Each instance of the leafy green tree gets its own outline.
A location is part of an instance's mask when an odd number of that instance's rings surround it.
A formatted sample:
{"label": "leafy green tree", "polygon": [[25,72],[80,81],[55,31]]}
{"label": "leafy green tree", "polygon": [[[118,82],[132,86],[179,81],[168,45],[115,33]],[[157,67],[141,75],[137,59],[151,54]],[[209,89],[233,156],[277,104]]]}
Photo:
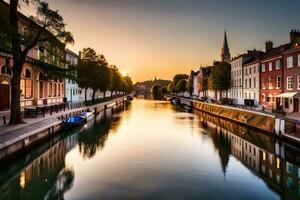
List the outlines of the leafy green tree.
{"label": "leafy green tree", "polygon": [[162,94],[166,94],[167,92],[167,86],[162,86],[159,90],[160,93]]}
{"label": "leafy green tree", "polygon": [[208,84],[209,88],[216,91],[216,93],[219,91],[221,95],[221,92],[226,91],[226,98],[228,89],[230,89],[231,85],[231,67],[229,63],[225,62],[219,62],[221,63],[216,63],[216,64],[212,70],[208,80]]}
{"label": "leafy green tree", "polygon": [[184,79],[188,79],[189,76],[185,74],[176,74],[173,79],[173,82],[175,86],[176,86],[179,80]]}
{"label": "leafy green tree", "polygon": [[126,84],[125,92],[128,93],[132,92],[133,90],[133,83],[131,77],[130,78],[127,74],[127,76],[123,77],[123,81],[124,79]]}
{"label": "leafy green tree", "polygon": [[110,91],[111,89],[111,97],[113,96],[113,92],[119,91],[121,89],[122,85],[122,78],[121,73],[120,73],[118,68],[114,65],[113,64],[110,68],[112,73],[112,83]]}
{"label": "leafy green tree", "polygon": [[[15,124],[24,123],[21,115],[20,100],[20,83],[22,70],[29,51],[30,50],[40,44],[46,43],[46,42],[58,40],[66,42],[74,42],[73,38],[70,32],[66,31],[63,17],[56,11],[49,8],[48,3],[40,0],[9,0],[9,7],[8,11],[0,11],[0,38],[1,44],[4,44],[8,51],[12,54],[13,60],[13,68],[12,66],[13,75],[11,82],[11,97],[10,124]],[[21,29],[20,26],[20,15],[18,11],[21,6],[21,2],[25,2],[27,5],[31,4],[35,6],[36,16],[29,17],[34,21],[28,21],[28,27]]]}
{"label": "leafy green tree", "polygon": [[177,82],[176,87],[176,91],[179,92],[183,92],[187,91],[187,80],[185,79],[181,79]]}
{"label": "leafy green tree", "polygon": [[167,92],[169,93],[173,93],[175,91],[174,87],[174,83],[172,82],[170,82],[167,87]]}
{"label": "leafy green tree", "polygon": [[193,92],[193,81],[194,80],[190,79],[187,81],[186,90],[189,92],[190,96],[192,96]]}
{"label": "leafy green tree", "polygon": [[104,55],[100,55],[99,58],[99,70],[100,76],[98,81],[97,79],[98,87],[99,88],[101,92],[102,91],[104,95],[102,96],[105,98],[107,90],[109,90],[111,88],[112,84],[112,71],[111,71],[105,58]]}
{"label": "leafy green tree", "polygon": [[101,60],[94,49],[90,48],[84,48],[82,51],[82,59],[78,66],[78,80],[79,86],[85,88],[85,101],[87,100],[86,98],[86,94],[87,88],[91,88],[93,90],[92,101],[94,102],[95,98],[95,94],[98,89],[100,84],[99,83],[103,77],[101,75],[101,68],[100,66]]}

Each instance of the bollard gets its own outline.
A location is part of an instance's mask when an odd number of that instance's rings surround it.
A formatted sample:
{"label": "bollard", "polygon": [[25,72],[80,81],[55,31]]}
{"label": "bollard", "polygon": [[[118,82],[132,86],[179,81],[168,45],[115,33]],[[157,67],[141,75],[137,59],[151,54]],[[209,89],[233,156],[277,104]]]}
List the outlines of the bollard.
{"label": "bollard", "polygon": [[7,117],[3,116],[3,124],[6,125],[6,118]]}

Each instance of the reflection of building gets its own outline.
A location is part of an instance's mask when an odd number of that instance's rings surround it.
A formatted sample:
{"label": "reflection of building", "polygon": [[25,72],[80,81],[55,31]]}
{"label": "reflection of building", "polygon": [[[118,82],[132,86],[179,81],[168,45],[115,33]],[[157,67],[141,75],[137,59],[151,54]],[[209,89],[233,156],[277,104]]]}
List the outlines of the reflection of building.
{"label": "reflection of building", "polygon": [[19,176],[15,176],[10,179],[4,184],[0,186],[0,199],[27,199],[34,195],[35,199],[61,199],[63,198],[57,198],[73,185],[74,173],[71,169],[65,167],[65,157],[68,151],[77,144],[77,139],[78,135],[75,134],[63,140],[62,140],[57,143],[28,165],[19,174]]}
{"label": "reflection of building", "polygon": [[[202,121],[208,124],[212,139],[216,148],[220,151],[224,151],[224,153],[219,155],[221,160],[225,160],[229,156],[228,151],[250,169],[254,171],[256,175],[265,181],[267,185],[273,189],[282,196],[283,199],[300,199],[300,175],[299,158],[300,150],[296,148],[292,148],[288,145],[278,143],[270,137],[259,133],[253,132],[224,120],[205,114],[200,114]],[[230,151],[223,150],[226,145],[232,146]],[[223,162],[221,167],[224,168]],[[219,138],[223,136],[223,139]]]}
{"label": "reflection of building", "polygon": [[[32,48],[27,55],[27,59],[23,66],[23,70],[21,74],[21,80],[20,84],[21,94],[21,107],[47,104],[59,102],[62,102],[64,95],[64,83],[62,79],[48,77],[42,67],[45,63],[49,64],[53,67],[64,67],[65,44],[58,40],[54,40],[50,42],[39,43],[39,46]],[[11,69],[13,62],[12,57],[9,53],[2,49],[0,49],[0,110],[7,110],[10,108],[11,94],[11,85],[12,69]],[[31,25],[38,26],[34,23],[30,19],[20,13],[19,12],[20,22],[20,27],[24,28]],[[1,11],[8,11],[8,4],[1,0],[0,3]],[[44,34],[50,34],[49,32]]]}

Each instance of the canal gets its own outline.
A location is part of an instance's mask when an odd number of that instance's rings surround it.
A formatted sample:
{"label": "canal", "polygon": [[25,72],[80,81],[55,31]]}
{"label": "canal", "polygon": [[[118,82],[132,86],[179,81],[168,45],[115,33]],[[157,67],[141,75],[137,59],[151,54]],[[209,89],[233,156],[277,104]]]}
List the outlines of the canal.
{"label": "canal", "polygon": [[94,120],[88,122],[85,126],[75,130],[64,132],[50,141],[44,143],[19,157],[0,164],[0,199],[22,200],[27,199],[64,199],[68,200],[95,199],[241,199],[288,199],[295,200],[300,199],[300,151],[296,146],[279,141],[271,137],[197,111],[190,113],[185,112],[167,102],[141,99],[136,99],[127,105],[121,105],[102,113]]}

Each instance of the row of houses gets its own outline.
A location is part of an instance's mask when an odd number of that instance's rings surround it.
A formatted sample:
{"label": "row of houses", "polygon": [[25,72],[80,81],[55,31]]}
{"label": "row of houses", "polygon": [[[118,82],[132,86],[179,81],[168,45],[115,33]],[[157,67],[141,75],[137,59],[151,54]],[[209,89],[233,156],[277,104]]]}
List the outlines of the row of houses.
{"label": "row of houses", "polygon": [[[300,88],[300,32],[297,30],[290,30],[290,39],[288,43],[274,47],[272,41],[266,41],[264,51],[255,50],[249,50],[245,53],[238,56],[234,57],[229,60],[225,60],[231,64],[231,87],[228,93],[228,97],[233,100],[233,104],[240,105],[250,104],[266,110],[279,110],[288,113],[296,113],[300,112],[299,108]],[[199,80],[209,76],[212,66],[202,67],[196,72],[192,72],[191,76],[193,80],[193,95],[200,98],[205,96],[209,99],[214,99],[216,94],[212,91],[206,91],[207,94],[203,94],[203,92],[199,92]],[[222,61],[224,61],[224,47],[226,49],[225,54],[230,55],[227,42],[226,32],[225,32],[223,48],[222,49]]]}
{"label": "row of houses", "polygon": [[[70,102],[79,102],[84,101],[85,89],[80,88],[76,82],[72,80],[57,78],[49,78],[43,69],[37,65],[35,61],[47,63],[57,67],[64,68],[70,65],[77,65],[81,56],[67,49],[65,43],[55,39],[43,44],[43,47],[37,46],[31,49],[27,55],[27,59],[23,66],[23,70],[21,76],[20,88],[21,88],[21,108],[63,102],[64,99]],[[12,69],[13,63],[12,55],[6,50],[0,47],[0,111],[10,110],[11,94],[11,79],[13,75]],[[19,19],[20,27],[28,27],[35,23],[30,19],[21,13],[19,13],[20,21]],[[0,1],[0,6],[2,11],[8,10],[8,5],[5,1]],[[87,88],[87,98],[89,101],[92,97],[92,90]],[[103,94],[99,90],[96,94],[96,98],[101,98]]]}

